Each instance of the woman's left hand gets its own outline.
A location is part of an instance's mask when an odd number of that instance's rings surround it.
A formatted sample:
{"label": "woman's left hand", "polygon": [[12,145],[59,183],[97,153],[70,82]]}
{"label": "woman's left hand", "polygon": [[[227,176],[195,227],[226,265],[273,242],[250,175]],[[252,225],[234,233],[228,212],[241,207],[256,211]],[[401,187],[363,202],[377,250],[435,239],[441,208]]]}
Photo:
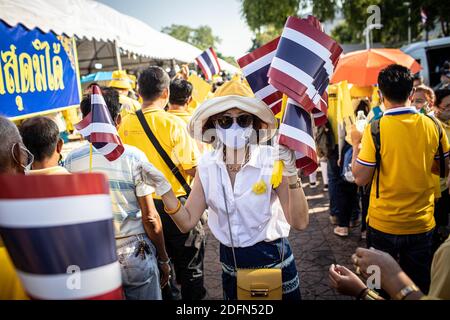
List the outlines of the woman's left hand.
{"label": "woman's left hand", "polygon": [[297,176],[298,173],[296,165],[296,160],[295,153],[293,150],[289,149],[283,145],[278,145],[277,147],[278,155],[277,153],[278,160],[284,161],[283,162],[284,166],[283,171],[283,175],[286,176]]}
{"label": "woman's left hand", "polygon": [[346,295],[357,297],[367,286],[363,282],[357,275],[345,267],[344,266],[336,265],[332,264],[329,269],[329,277],[331,286],[336,289],[340,293]]}

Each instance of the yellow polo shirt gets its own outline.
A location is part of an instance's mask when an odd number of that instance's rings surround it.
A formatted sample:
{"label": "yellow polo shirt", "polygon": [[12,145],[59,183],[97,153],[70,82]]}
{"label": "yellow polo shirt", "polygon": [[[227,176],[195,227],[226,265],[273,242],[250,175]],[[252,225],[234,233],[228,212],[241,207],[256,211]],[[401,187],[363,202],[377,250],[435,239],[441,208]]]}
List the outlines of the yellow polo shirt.
{"label": "yellow polo shirt", "polygon": [[[376,178],[373,179],[368,214],[368,224],[375,229],[386,233],[399,235],[424,233],[434,228],[435,224],[433,213],[434,209],[434,179],[431,171],[434,160],[438,153],[439,135],[435,123],[427,117],[418,113],[412,106],[386,110],[380,121],[381,152],[381,164],[379,184],[379,199],[376,198]],[[358,157],[357,162],[363,165],[374,167],[376,162],[375,155],[375,148],[369,124],[363,134],[361,150]],[[447,135],[443,134],[441,141],[444,151],[448,157],[449,145]]]}
{"label": "yellow polo shirt", "polygon": [[141,105],[138,101],[128,97],[129,96],[121,95],[119,97],[119,102],[122,106],[121,113],[122,118],[123,118],[127,115],[135,112],[140,109],[141,109]]}
{"label": "yellow polo shirt", "polygon": [[187,111],[173,110],[168,109],[167,112],[174,115],[178,117],[185,122],[185,123],[187,126],[192,116],[192,114]]}
{"label": "yellow polo shirt", "polygon": [[16,272],[13,264],[5,247],[3,245],[0,237],[0,264],[1,268],[0,273],[0,300],[29,300],[23,288],[20,280]]}
{"label": "yellow polo shirt", "polygon": [[[189,184],[191,179],[184,171],[196,167],[199,154],[195,143],[189,135],[187,131],[185,122],[176,116],[161,109],[152,109],[150,110],[143,110],[144,115],[149,126],[163,148],[180,170],[180,171]],[[177,197],[186,195],[185,190],[172,173],[162,158],[158,153],[148,138],[139,121],[135,113],[125,117],[118,131],[123,143],[137,147],[144,152],[151,163],[159,170],[163,173],[171,185],[174,192]],[[161,199],[154,194],[153,198]]]}

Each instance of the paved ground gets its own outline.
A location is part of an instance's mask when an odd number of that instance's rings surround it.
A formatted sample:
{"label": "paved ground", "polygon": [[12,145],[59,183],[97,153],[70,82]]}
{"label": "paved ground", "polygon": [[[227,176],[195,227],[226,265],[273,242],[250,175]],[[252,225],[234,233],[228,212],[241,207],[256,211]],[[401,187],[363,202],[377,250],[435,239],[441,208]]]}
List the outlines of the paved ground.
{"label": "paved ground", "polygon": [[[289,238],[293,251],[299,273],[302,298],[309,300],[335,300],[350,299],[335,292],[328,284],[328,275],[327,271],[331,263],[336,263],[347,266],[352,270],[350,258],[357,246],[365,246],[364,242],[359,240],[360,236],[360,227],[354,228],[348,238],[341,238],[333,234],[333,228],[329,221],[329,204],[328,193],[322,191],[324,186],[320,183],[316,188],[312,189],[305,182],[304,189],[307,196],[310,209],[310,223],[307,229],[299,232],[292,230]],[[205,285],[208,291],[209,299],[222,299],[221,274],[221,267],[219,261],[219,243],[208,230],[207,235],[207,243],[205,261]]]}

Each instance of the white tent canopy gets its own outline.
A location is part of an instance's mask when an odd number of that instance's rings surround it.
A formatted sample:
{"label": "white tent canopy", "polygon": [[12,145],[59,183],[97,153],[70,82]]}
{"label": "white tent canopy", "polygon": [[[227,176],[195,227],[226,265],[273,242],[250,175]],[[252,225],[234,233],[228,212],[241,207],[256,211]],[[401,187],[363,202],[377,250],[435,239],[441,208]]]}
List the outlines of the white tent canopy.
{"label": "white tent canopy", "polygon": [[[29,29],[37,28],[45,32],[53,32],[57,34],[64,34],[70,37],[74,36],[80,39],[115,42],[121,49],[145,57],[157,59],[174,59],[182,62],[191,63],[202,52],[198,48],[156,30],[139,20],[121,13],[103,4],[90,0],[0,0],[0,19],[9,25],[14,26],[20,23]],[[236,72],[237,68],[220,59],[221,68],[229,72]]]}

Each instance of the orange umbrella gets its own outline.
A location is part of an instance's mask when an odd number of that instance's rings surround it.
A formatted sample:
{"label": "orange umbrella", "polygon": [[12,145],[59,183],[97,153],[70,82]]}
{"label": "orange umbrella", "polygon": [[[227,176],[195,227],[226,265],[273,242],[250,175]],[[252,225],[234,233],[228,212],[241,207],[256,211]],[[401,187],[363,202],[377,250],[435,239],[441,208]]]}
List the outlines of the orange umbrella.
{"label": "orange umbrella", "polygon": [[349,53],[343,56],[339,61],[331,80],[331,83],[337,83],[346,79],[350,83],[360,86],[368,86],[375,85],[377,82],[378,74],[381,70],[389,65],[394,63],[402,65],[410,69],[413,73],[417,73],[421,68],[420,64],[412,57],[398,49],[370,49],[366,50],[361,50]]}

